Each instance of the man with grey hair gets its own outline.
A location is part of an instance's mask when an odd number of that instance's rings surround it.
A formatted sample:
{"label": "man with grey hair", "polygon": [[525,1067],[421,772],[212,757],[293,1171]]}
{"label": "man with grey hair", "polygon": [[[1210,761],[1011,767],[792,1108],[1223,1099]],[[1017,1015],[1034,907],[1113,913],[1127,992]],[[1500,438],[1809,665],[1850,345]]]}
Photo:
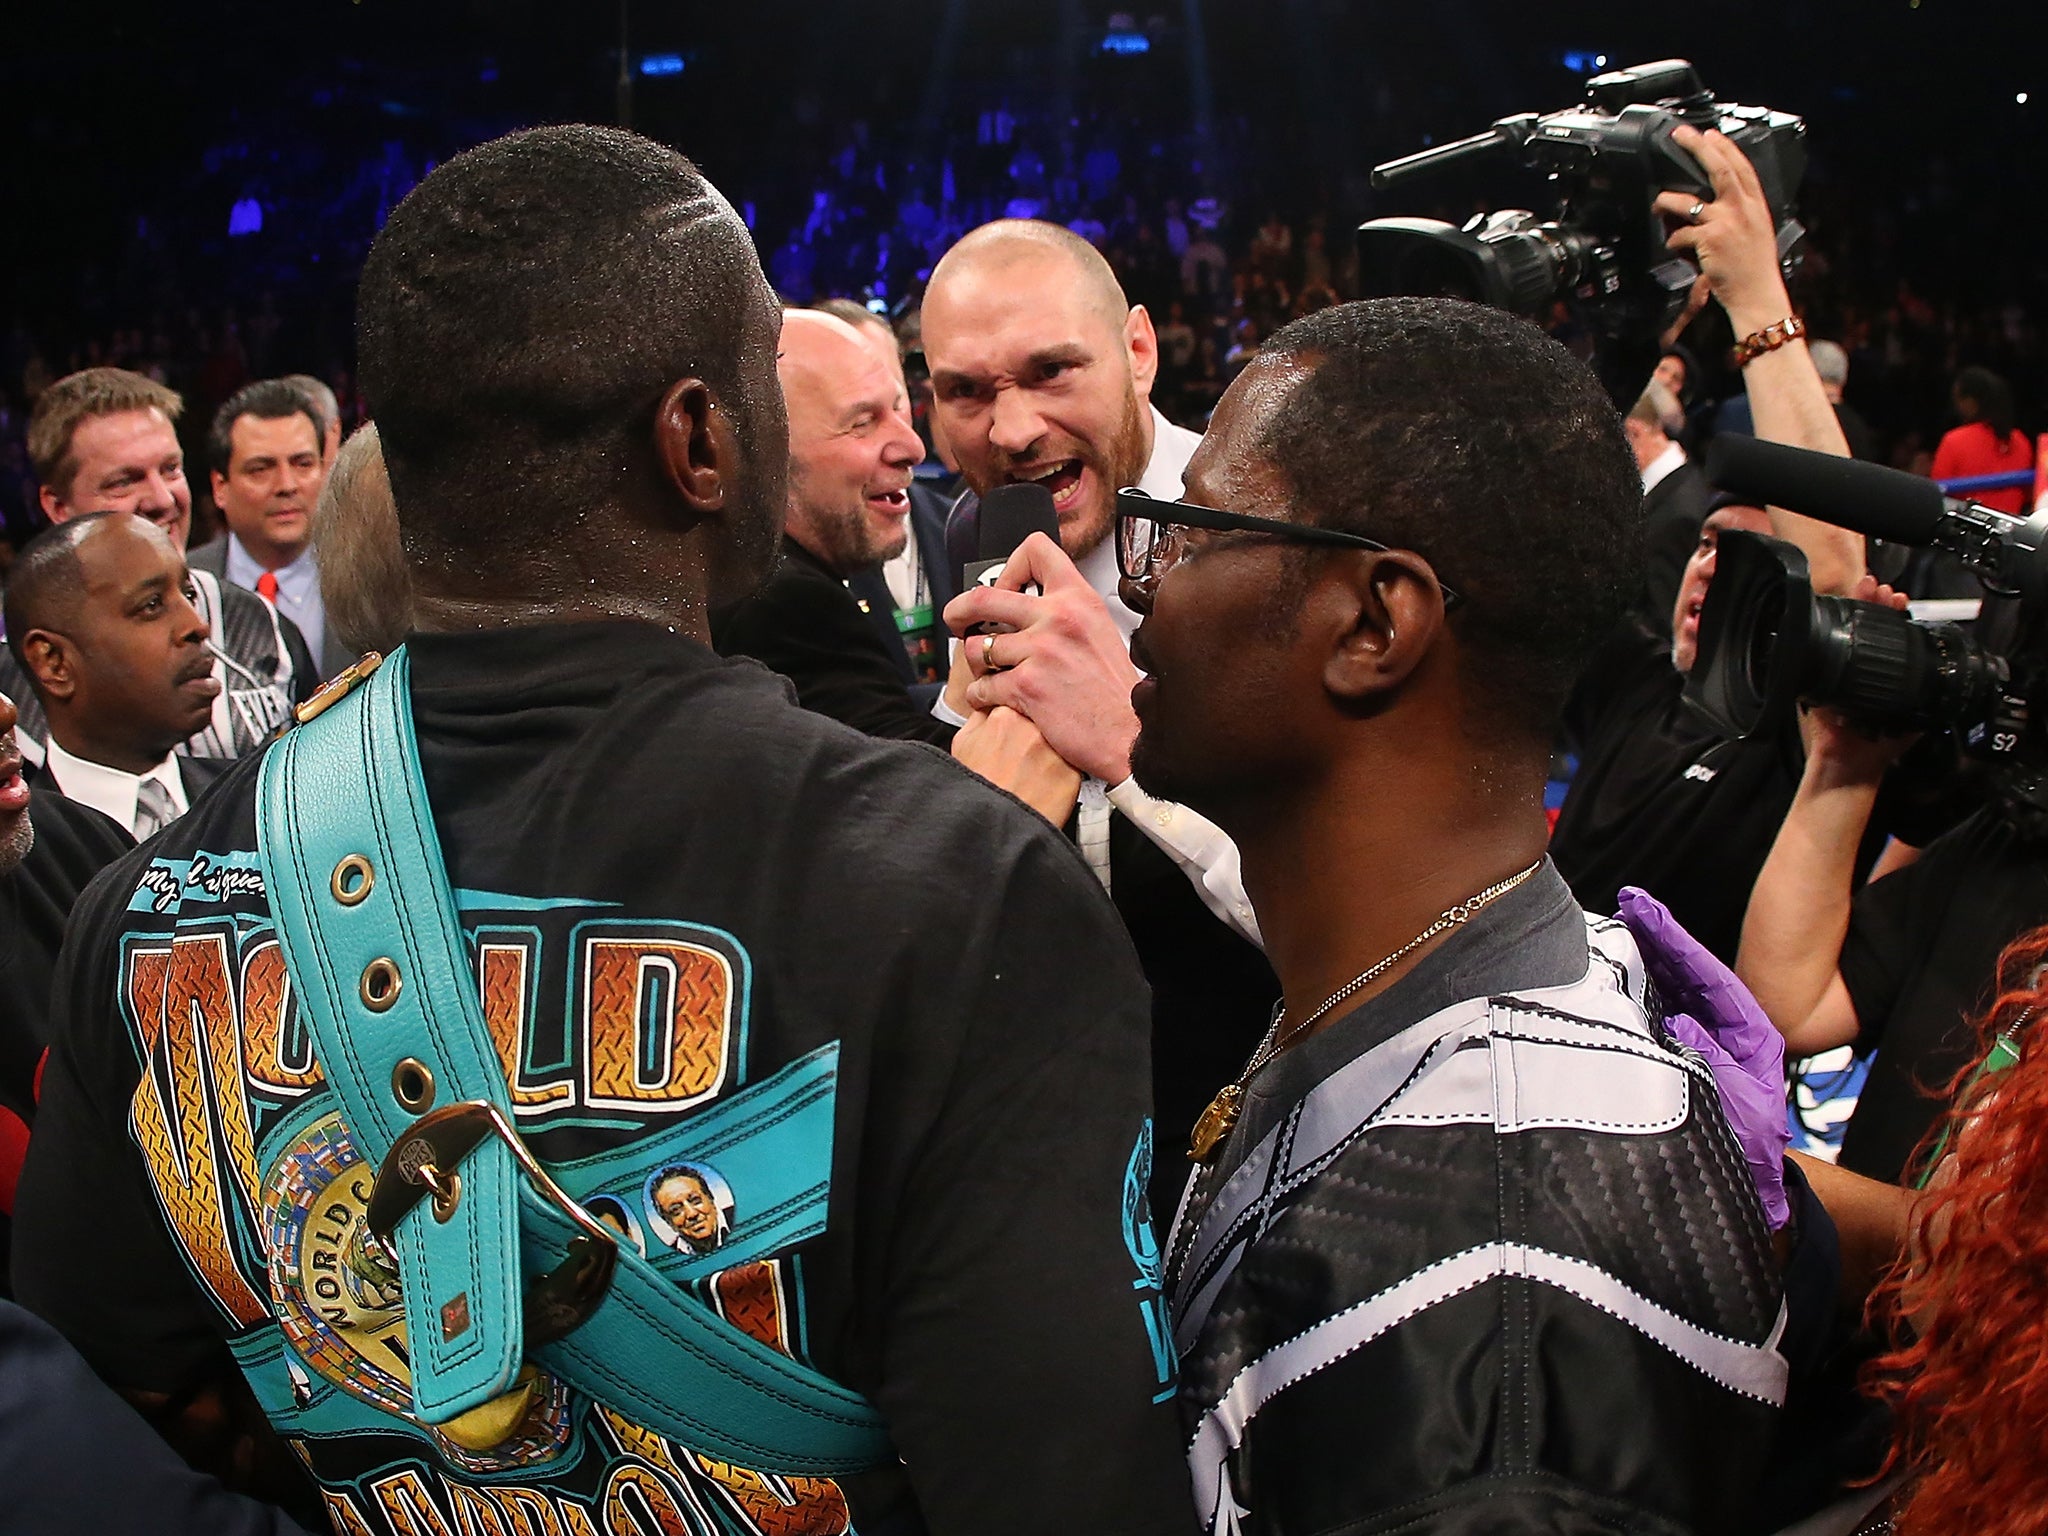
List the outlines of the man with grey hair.
{"label": "man with grey hair", "polygon": [[[1882,463],[1882,443],[1878,433],[1853,405],[1846,403],[1844,393],[1850,367],[1847,352],[1839,343],[1828,340],[1810,341],[1808,351],[1853,457]],[[1740,393],[1721,403],[1714,420],[1714,435],[1754,436],[1755,432],[1747,396]],[[1879,569],[1895,570],[1895,562],[1878,561]]]}
{"label": "man with grey hair", "polygon": [[1818,339],[1810,344],[1809,351],[1827,397],[1834,409],[1853,457],[1877,462],[1881,457],[1878,435],[1864,417],[1843,398],[1850,367],[1847,352],[1838,342]]}
{"label": "man with grey hair", "polygon": [[1708,510],[1709,488],[1702,473],[1690,461],[1678,439],[1685,420],[1680,401],[1664,384],[1652,378],[1623,422],[1644,485],[1643,546],[1645,581],[1639,610],[1645,619],[1659,623],[1667,621]]}
{"label": "man with grey hair", "polygon": [[311,400],[321,417],[323,426],[323,457],[326,465],[331,472],[342,442],[342,424],[340,403],[333,389],[317,377],[308,373],[285,376],[285,382],[297,388]]}

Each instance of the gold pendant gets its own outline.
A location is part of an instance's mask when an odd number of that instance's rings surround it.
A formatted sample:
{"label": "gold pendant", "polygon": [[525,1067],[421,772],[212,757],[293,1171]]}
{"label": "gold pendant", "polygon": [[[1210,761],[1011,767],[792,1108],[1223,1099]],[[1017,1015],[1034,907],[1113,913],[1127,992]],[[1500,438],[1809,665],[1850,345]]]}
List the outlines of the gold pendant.
{"label": "gold pendant", "polygon": [[1201,1115],[1192,1131],[1188,1156],[1190,1161],[1206,1165],[1229,1136],[1239,1116],[1243,1092],[1241,1084],[1235,1081],[1221,1089]]}

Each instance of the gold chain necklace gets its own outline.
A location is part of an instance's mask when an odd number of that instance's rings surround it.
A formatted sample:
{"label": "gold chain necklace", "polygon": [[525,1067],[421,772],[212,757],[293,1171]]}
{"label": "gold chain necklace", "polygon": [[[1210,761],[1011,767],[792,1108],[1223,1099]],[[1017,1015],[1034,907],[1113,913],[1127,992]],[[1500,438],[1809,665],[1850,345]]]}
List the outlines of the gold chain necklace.
{"label": "gold chain necklace", "polygon": [[1241,1113],[1246,1085],[1262,1068],[1338,1005],[1432,938],[1469,920],[1472,916],[1528,879],[1542,864],[1541,858],[1524,870],[1448,908],[1417,936],[1346,983],[1303,1019],[1283,1031],[1285,1001],[1276,1010],[1273,1022],[1250,1062],[1237,1079],[1220,1090],[1197,1121],[1192,1133],[1188,1156],[1193,1163],[1206,1164],[1228,1138]]}

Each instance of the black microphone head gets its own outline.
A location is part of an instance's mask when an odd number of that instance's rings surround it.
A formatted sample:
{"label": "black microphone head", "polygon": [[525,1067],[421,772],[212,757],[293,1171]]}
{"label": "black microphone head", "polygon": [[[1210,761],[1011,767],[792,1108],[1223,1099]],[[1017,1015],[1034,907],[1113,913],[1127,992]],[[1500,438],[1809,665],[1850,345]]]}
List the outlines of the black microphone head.
{"label": "black microphone head", "polygon": [[1929,543],[1943,519],[1946,501],[1939,487],[1928,479],[1878,465],[1733,434],[1716,437],[1706,453],[1706,477],[1717,488],[1740,495],[1760,506],[1773,506],[1875,537],[1915,546]]}
{"label": "black microphone head", "polygon": [[1043,532],[1058,543],[1059,525],[1051,493],[1042,484],[1016,483],[997,486],[981,497],[978,519],[977,555],[981,561],[1004,561],[1034,532]]}

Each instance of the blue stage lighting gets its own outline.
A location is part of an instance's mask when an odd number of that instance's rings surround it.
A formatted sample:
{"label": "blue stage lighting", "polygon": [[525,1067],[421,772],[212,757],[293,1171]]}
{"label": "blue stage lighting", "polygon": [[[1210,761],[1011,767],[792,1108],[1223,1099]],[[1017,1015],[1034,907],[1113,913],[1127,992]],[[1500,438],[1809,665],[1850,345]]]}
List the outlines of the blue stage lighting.
{"label": "blue stage lighting", "polygon": [[645,54],[640,61],[640,73],[645,76],[673,76],[682,74],[686,68],[684,55],[672,53]]}

